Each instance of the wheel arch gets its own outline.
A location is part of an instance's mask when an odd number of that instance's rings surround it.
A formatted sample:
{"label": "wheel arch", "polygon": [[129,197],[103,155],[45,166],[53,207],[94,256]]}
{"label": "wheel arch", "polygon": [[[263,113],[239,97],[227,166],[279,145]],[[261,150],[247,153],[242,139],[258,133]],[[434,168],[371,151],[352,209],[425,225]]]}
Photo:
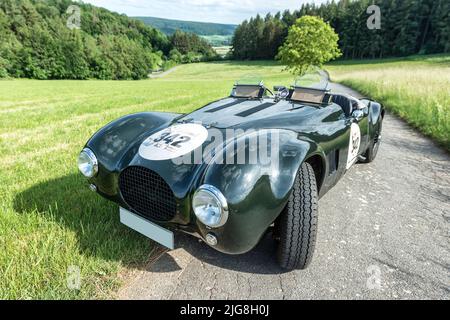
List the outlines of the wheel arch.
{"label": "wheel arch", "polygon": [[320,193],[321,187],[323,186],[325,175],[326,168],[325,161],[322,156],[318,154],[314,154],[306,159],[304,162],[310,164],[313,168],[316,180],[318,192]]}

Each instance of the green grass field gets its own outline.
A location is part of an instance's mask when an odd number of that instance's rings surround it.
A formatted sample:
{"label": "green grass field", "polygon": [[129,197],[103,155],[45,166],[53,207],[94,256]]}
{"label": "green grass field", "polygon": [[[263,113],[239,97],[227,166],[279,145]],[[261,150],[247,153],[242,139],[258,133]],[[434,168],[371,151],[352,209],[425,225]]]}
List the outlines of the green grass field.
{"label": "green grass field", "polygon": [[[0,272],[0,299],[22,298],[47,299],[55,298],[80,299],[112,297],[120,284],[120,275],[124,269],[142,265],[148,258],[152,249],[151,242],[120,224],[117,207],[89,191],[85,181],[77,172],[76,159],[88,138],[105,124],[121,116],[136,112],[153,110],[158,111],[187,112],[218,98],[228,95],[235,80],[260,75],[270,87],[276,84],[291,85],[294,77],[282,71],[282,67],[272,62],[248,62],[236,63],[218,63],[183,65],[165,78],[141,81],[54,81],[10,80],[0,81]],[[419,117],[432,117],[422,123],[439,128],[435,137],[445,144],[449,137],[449,68],[448,59],[440,58],[435,61],[419,61],[331,65],[329,69],[334,79],[344,82],[383,100],[391,110],[396,110],[407,118],[410,112],[420,113],[420,107],[428,110]],[[73,277],[67,270],[73,265],[81,269],[81,290],[70,290],[66,282]]]}
{"label": "green grass field", "polygon": [[405,59],[378,60],[334,63],[327,67],[333,80],[347,85],[374,99],[383,102],[388,109],[406,120],[425,134],[433,138],[450,151],[450,55],[436,55],[434,56],[415,56]]}
{"label": "green grass field", "polygon": [[[130,113],[153,110],[162,111],[187,112],[220,97],[228,95],[235,80],[245,75],[254,73],[265,75],[270,84],[281,82],[288,84],[291,77],[287,74],[281,74],[281,67],[265,63],[212,63],[181,66],[176,72],[162,79],[141,81],[52,81],[12,80],[0,81],[0,278],[0,298],[44,298],[103,298],[111,296],[120,283],[118,275],[124,268],[141,264],[148,258],[152,248],[151,242],[120,225],[117,207],[89,191],[85,181],[77,172],[76,158],[88,138],[97,130],[112,120]],[[67,286],[68,269],[72,265],[81,269],[81,290],[69,290]]]}

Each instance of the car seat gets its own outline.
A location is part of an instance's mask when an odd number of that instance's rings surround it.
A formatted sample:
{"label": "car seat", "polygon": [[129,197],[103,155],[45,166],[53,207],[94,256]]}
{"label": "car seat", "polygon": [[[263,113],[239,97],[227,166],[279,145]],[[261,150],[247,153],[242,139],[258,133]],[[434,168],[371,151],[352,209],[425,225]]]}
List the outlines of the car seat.
{"label": "car seat", "polygon": [[350,117],[353,111],[352,101],[346,96],[345,95],[333,94],[332,101],[334,103],[338,105],[342,108],[344,112],[347,117]]}

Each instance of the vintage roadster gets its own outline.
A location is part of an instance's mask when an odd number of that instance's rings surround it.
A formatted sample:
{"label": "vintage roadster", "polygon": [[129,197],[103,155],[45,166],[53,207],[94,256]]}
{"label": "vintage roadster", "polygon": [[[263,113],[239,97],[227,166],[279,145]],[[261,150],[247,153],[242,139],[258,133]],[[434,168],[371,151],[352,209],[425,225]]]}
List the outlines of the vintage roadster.
{"label": "vintage roadster", "polygon": [[[274,93],[262,84],[236,83],[229,97],[209,104],[189,114],[147,112],[126,116],[111,123],[96,133],[87,143],[78,160],[79,171],[89,180],[91,190],[120,205],[120,218],[122,223],[170,249],[174,248],[174,231],[182,231],[198,237],[215,249],[228,254],[243,254],[254,248],[267,231],[271,231],[277,246],[277,258],[281,267],[289,270],[306,268],[312,259],[316,237],[318,217],[318,200],[336,184],[352,165],[358,162],[370,163],[375,159],[381,140],[382,123],[385,111],[382,105],[368,99],[357,99],[347,95],[332,93],[324,88],[307,86],[275,87]],[[263,148],[267,159],[263,160],[260,152]]]}

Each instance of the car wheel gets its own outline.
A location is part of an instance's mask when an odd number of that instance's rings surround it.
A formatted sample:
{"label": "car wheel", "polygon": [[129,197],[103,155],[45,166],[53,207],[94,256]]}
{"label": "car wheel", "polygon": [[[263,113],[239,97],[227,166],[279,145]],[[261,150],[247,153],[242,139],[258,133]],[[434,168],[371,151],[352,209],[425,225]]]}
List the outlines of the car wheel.
{"label": "car wheel", "polygon": [[362,157],[359,162],[362,163],[370,163],[374,161],[375,160],[379,150],[381,144],[382,138],[382,124],[383,119],[381,117],[379,124],[378,129],[373,140],[371,142],[368,149],[365,154],[362,155]]}
{"label": "car wheel", "polygon": [[287,205],[277,221],[275,226],[278,231],[279,239],[277,251],[277,256],[278,262],[282,268],[289,270],[304,269],[309,265],[312,259],[315,246],[317,229],[318,215],[318,194],[316,178],[312,166],[305,162],[301,167],[298,173]]}

